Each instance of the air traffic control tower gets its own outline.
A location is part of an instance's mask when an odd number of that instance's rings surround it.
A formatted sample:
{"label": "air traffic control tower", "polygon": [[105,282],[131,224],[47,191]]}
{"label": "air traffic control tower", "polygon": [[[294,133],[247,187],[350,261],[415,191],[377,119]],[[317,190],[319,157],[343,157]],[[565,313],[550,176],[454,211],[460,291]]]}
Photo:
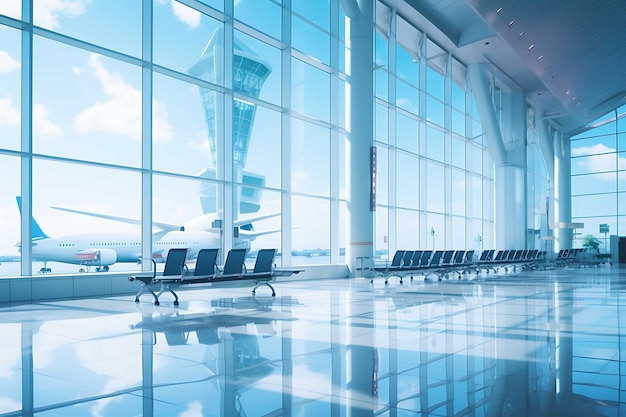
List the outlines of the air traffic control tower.
{"label": "air traffic control tower", "polygon": [[[239,205],[239,214],[257,212],[260,207],[261,187],[265,185],[265,177],[244,170],[256,111],[256,104],[234,97],[233,102],[233,122],[232,145],[235,181],[240,184],[238,197]],[[233,41],[233,91],[254,98],[258,98],[262,87],[271,70],[270,66],[266,63],[249,47],[235,37]],[[212,161],[215,168],[207,168],[199,176],[209,179],[215,179],[220,162],[216,155],[220,153],[221,139],[224,135],[223,123],[224,119],[224,104],[216,91],[200,86],[200,93],[208,131]],[[223,85],[223,56],[223,32],[219,27],[213,34],[196,64],[188,71],[190,75],[219,85]],[[219,194],[214,183],[202,186],[201,195],[203,213],[215,213],[221,205],[218,202]],[[226,137],[225,144],[232,143]]]}

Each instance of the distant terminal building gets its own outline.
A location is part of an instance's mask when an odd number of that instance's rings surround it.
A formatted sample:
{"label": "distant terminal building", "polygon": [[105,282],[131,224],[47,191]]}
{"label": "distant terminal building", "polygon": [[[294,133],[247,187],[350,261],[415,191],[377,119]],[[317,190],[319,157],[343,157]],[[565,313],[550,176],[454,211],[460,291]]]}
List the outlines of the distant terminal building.
{"label": "distant terminal building", "polygon": [[[232,139],[235,182],[242,184],[238,197],[240,213],[250,213],[258,211],[260,207],[261,190],[253,187],[265,186],[264,176],[244,171],[256,110],[256,104],[236,98],[233,101],[233,128]],[[265,62],[249,47],[235,37],[233,43],[233,89],[235,93],[240,93],[253,98],[258,98],[262,87],[272,68]],[[213,83],[221,84],[223,79],[223,50],[222,31],[219,27],[211,37],[198,62],[190,68],[189,74]],[[223,101],[219,100],[215,91],[201,87],[200,92],[206,120],[213,164],[219,170],[219,161],[216,156],[221,142],[217,139],[223,137],[223,126],[224,114]],[[206,184],[201,190],[203,212],[216,212],[219,208],[215,184]],[[216,179],[216,168],[209,168],[201,173],[201,177]]]}

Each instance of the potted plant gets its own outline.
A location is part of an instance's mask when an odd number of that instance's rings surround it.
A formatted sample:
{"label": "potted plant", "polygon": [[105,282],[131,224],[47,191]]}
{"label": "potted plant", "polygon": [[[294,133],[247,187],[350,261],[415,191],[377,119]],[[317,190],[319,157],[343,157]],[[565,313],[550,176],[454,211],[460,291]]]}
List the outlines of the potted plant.
{"label": "potted plant", "polygon": [[582,247],[584,248],[589,252],[598,252],[598,249],[600,244],[600,240],[596,238],[593,235],[590,234],[583,236],[582,243]]}

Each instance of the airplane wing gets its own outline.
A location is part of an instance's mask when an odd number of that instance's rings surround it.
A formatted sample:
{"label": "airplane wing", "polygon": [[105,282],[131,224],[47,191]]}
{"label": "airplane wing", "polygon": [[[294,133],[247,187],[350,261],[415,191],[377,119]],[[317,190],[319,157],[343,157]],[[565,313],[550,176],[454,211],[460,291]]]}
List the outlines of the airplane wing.
{"label": "airplane wing", "polygon": [[262,220],[282,215],[279,213],[273,213],[275,214],[271,214],[252,218],[243,219],[239,219],[234,221],[233,224],[234,227],[239,227],[252,223]]}
{"label": "airplane wing", "polygon": [[239,233],[239,237],[245,239],[249,239],[251,240],[259,236],[281,232],[281,230],[280,229],[274,230],[255,232],[243,230],[240,229]]}
{"label": "airplane wing", "polygon": [[[58,210],[99,218],[116,221],[129,224],[137,225],[141,225],[141,220],[96,213],[72,209],[51,206],[51,208]],[[168,231],[175,231],[180,230],[180,225],[176,225],[172,224],[157,222],[153,222],[153,225],[163,230]]]}

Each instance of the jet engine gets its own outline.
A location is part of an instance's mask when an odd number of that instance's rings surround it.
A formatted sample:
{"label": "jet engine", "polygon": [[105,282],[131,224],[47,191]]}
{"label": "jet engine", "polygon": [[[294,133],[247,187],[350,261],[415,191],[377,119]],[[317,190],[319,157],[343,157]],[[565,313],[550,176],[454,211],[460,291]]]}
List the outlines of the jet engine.
{"label": "jet engine", "polygon": [[116,251],[109,249],[90,249],[77,253],[77,257],[78,257],[82,265],[91,266],[108,266],[113,264],[117,262],[117,256]]}

